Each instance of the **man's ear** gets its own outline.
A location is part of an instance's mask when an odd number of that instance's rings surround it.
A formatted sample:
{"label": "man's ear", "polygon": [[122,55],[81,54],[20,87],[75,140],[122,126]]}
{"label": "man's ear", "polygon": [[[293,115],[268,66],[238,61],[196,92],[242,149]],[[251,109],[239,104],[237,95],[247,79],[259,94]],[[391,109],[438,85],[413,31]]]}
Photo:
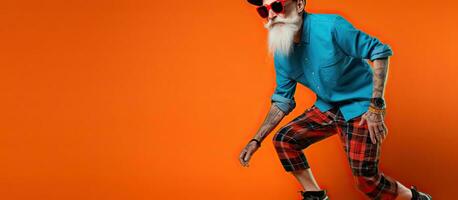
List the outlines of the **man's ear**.
{"label": "man's ear", "polygon": [[304,10],[305,6],[305,0],[297,0],[296,8],[298,13],[300,13]]}

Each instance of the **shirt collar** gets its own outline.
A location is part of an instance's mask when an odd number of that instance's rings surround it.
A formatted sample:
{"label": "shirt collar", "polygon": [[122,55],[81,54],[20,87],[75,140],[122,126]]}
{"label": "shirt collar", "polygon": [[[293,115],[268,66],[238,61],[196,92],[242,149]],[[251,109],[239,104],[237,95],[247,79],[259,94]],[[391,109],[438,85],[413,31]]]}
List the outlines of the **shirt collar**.
{"label": "shirt collar", "polygon": [[310,19],[309,15],[311,15],[304,10],[303,15],[303,23],[301,39],[301,43],[309,43],[310,35]]}

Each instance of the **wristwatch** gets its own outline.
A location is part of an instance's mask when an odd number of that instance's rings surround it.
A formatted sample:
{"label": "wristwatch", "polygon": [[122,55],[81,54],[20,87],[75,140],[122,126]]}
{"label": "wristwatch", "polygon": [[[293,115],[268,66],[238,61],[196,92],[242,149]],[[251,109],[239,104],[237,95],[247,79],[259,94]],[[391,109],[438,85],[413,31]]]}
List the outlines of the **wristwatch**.
{"label": "wristwatch", "polygon": [[249,143],[252,141],[255,141],[257,143],[258,147],[261,147],[261,142],[258,140],[253,138],[253,139],[250,140]]}
{"label": "wristwatch", "polygon": [[371,104],[375,106],[376,108],[381,109],[385,108],[385,102],[383,98],[379,97],[375,98],[371,98]]}

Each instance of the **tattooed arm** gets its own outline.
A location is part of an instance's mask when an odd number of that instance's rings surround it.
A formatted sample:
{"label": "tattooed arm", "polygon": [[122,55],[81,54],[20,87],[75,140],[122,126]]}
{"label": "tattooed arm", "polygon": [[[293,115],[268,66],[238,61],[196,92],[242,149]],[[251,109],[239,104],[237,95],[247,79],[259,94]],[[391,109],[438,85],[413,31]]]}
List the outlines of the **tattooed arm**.
{"label": "tattooed arm", "polygon": [[[387,132],[388,130],[384,122],[384,115],[375,113],[370,111],[363,114],[362,119],[358,125],[362,125],[366,120],[367,123],[372,143],[381,142],[386,138]],[[373,72],[374,70],[373,79],[373,93],[372,97],[375,98],[379,97],[383,98],[387,78],[389,61],[389,57],[385,58],[377,59],[373,61]]]}
{"label": "tattooed arm", "polygon": [[374,76],[373,77],[373,93],[372,98],[381,97],[383,98],[388,72],[389,61],[389,57],[386,58],[374,60],[373,65]]}
{"label": "tattooed arm", "polygon": [[[264,121],[258,131],[254,137],[254,139],[258,139],[261,143],[279,123],[283,118],[286,114],[281,110],[279,108],[274,101],[271,105],[270,110],[267,115]],[[260,146],[254,141],[252,141],[245,146],[241,153],[239,157],[239,160],[242,165],[246,167],[249,166],[249,161],[252,156],[257,150]]]}
{"label": "tattooed arm", "polygon": [[247,145],[243,149],[239,157],[242,166],[248,166],[249,161],[252,156],[259,148],[262,142],[279,123],[279,122],[295,108],[296,104],[294,97],[297,81],[290,78],[280,70],[278,70],[281,64],[277,62],[277,59],[274,59],[275,64],[276,80],[276,86],[274,91],[270,99],[271,105],[268,113],[264,121],[257,132]]}
{"label": "tattooed arm", "polygon": [[279,123],[283,118],[285,115],[285,113],[279,109],[275,102],[271,104],[270,110],[261,126],[253,138],[258,140],[262,142],[270,133]]}

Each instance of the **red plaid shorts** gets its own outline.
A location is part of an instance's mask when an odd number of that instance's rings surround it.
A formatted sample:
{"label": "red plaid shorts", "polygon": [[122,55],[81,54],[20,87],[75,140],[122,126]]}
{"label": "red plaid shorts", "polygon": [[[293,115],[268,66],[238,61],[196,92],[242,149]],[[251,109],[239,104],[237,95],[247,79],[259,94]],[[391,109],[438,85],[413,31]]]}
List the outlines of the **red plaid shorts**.
{"label": "red plaid shorts", "polygon": [[379,171],[378,166],[381,149],[381,143],[373,144],[370,139],[367,123],[359,126],[361,116],[345,121],[340,111],[337,107],[325,112],[321,112],[317,107],[313,106],[284,126],[274,135],[273,140],[274,146],[282,165],[286,171],[290,171],[301,170],[310,168],[306,158],[302,150],[314,143],[338,133],[349,162],[354,178],[359,190],[372,199],[390,200],[397,198],[397,184],[395,180]]}

